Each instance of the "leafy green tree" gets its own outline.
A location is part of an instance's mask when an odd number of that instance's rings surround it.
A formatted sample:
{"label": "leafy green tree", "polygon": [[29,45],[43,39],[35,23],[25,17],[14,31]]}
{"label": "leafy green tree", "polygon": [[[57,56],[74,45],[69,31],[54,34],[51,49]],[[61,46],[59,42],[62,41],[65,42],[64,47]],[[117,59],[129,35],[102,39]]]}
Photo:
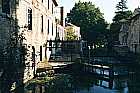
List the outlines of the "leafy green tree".
{"label": "leafy green tree", "polygon": [[126,6],[127,0],[122,0],[119,2],[118,3],[116,6],[117,11],[115,12],[116,14],[113,19],[113,20],[115,23],[119,23],[120,21],[120,20],[124,19],[128,19],[132,14],[133,13],[129,10],[128,9],[127,4]]}
{"label": "leafy green tree", "polygon": [[128,19],[130,16],[131,18],[132,12],[128,10],[129,11],[122,11],[116,12],[116,14],[113,19],[114,22],[117,23],[121,23],[119,22],[123,19]]}
{"label": "leafy green tree", "polygon": [[78,36],[74,34],[73,28],[70,26],[66,28],[65,33],[66,31],[66,36],[65,36],[67,40],[76,40]]}
{"label": "leafy green tree", "polygon": [[68,18],[68,22],[72,22],[71,23],[80,27],[81,31],[80,34],[81,32],[81,37],[85,40],[86,40],[90,43],[95,43],[97,41],[97,37],[100,36],[98,35],[105,31],[106,27],[107,26],[103,16],[103,13],[101,13],[99,8],[95,7],[95,5],[90,2],[80,2],[80,0],[77,4],[76,2],[75,5],[70,12],[67,18]]}

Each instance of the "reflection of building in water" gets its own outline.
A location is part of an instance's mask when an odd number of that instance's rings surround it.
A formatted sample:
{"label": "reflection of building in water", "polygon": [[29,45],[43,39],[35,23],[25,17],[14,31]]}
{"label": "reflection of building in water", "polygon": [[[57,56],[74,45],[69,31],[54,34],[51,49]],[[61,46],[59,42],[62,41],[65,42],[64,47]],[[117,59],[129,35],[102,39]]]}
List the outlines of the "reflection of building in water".
{"label": "reflection of building in water", "polygon": [[138,67],[136,70],[136,73],[131,73],[129,74],[129,78],[128,83],[129,93],[140,93],[140,75]]}
{"label": "reflection of building in water", "polygon": [[111,79],[107,78],[105,79],[99,79],[97,83],[96,81],[96,85],[98,85],[98,86],[110,89],[117,90],[125,91],[125,92],[122,93],[128,93],[126,92],[127,90],[128,92],[128,88],[127,79],[123,79],[117,78]]}

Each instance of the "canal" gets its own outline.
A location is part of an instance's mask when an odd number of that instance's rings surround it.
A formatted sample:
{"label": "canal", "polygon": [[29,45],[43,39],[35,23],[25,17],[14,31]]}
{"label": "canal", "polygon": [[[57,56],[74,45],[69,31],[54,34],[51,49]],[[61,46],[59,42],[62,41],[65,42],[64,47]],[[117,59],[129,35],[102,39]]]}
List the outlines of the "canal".
{"label": "canal", "polygon": [[140,93],[140,75],[139,71],[140,71],[138,68],[129,68],[129,70],[128,75],[115,77],[113,78],[103,78],[96,75],[76,73],[66,73],[68,72],[62,73],[57,73],[52,77],[38,77],[32,80],[31,82],[24,86],[24,88],[20,89],[20,88],[16,90],[19,92],[12,92],[15,93],[51,93]]}

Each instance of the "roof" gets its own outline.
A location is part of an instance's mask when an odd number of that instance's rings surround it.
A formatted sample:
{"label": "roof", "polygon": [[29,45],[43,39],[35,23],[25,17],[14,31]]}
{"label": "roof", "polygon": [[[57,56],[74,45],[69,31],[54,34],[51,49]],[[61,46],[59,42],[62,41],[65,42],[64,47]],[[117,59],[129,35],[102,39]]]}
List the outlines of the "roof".
{"label": "roof", "polygon": [[130,20],[131,20],[139,15],[140,15],[140,8],[136,8],[134,11],[132,16]]}
{"label": "roof", "polygon": [[58,7],[58,4],[56,0],[52,0],[56,7],[57,5]]}
{"label": "roof", "polygon": [[66,26],[72,26],[79,27],[71,23],[67,23]]}

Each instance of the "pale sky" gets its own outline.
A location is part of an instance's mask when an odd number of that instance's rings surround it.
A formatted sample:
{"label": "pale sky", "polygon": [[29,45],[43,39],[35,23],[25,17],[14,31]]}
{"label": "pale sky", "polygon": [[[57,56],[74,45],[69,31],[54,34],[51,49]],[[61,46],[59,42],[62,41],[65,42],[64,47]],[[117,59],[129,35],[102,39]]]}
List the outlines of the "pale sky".
{"label": "pale sky", "polygon": [[[95,6],[100,8],[101,12],[104,13],[104,17],[106,21],[110,23],[111,21],[112,23],[112,19],[115,14],[114,11],[115,13],[116,8],[115,8],[117,3],[121,0],[80,0],[81,1],[89,1],[94,2],[92,3],[96,5]],[[74,7],[75,2],[80,1],[78,0],[59,0],[60,4],[60,6],[64,6],[65,10],[65,13],[70,11],[71,8],[72,10],[73,5]],[[139,5],[140,7],[140,0],[126,0],[128,1],[127,5],[130,10],[134,11],[134,9],[138,7]]]}

